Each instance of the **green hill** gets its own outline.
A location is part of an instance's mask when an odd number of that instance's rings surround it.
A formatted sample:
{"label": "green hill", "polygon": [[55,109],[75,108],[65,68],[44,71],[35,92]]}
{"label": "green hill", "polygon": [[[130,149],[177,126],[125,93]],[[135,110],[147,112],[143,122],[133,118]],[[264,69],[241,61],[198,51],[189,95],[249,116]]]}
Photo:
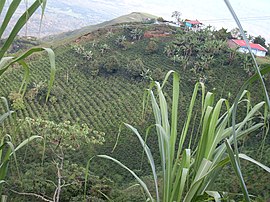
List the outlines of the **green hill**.
{"label": "green hill", "polygon": [[[179,28],[162,25],[135,23],[126,23],[140,21],[149,15],[138,13],[133,13],[114,20],[65,34],[64,38],[68,43],[56,41],[55,51],[57,71],[54,85],[48,104],[44,100],[47,90],[46,82],[49,74],[49,60],[41,55],[36,55],[29,61],[31,68],[31,80],[22,103],[16,103],[16,99],[9,93],[18,91],[22,80],[23,70],[16,65],[0,79],[1,96],[9,97],[18,119],[24,119],[25,117],[40,118],[58,123],[68,121],[73,124],[86,124],[93,130],[105,133],[105,146],[96,146],[94,154],[99,153],[110,154],[116,140],[119,128],[122,122],[128,123],[139,129],[142,133],[152,122],[153,118],[150,107],[146,108],[146,114],[142,117],[142,108],[144,92],[149,86],[151,79],[162,81],[166,73],[172,69],[180,74],[181,82],[180,90],[181,94],[180,105],[181,117],[185,116],[194,85],[199,81],[204,82],[209,90],[216,92],[216,98],[224,97],[230,100],[235,96],[243,82],[251,72],[250,63],[242,63],[244,56],[227,48],[224,40],[215,38],[209,29],[198,32],[187,32]],[[140,171],[141,151],[137,149],[139,145],[138,141],[130,132],[123,130],[116,150],[112,155],[124,163],[129,163],[130,167],[137,170],[140,174],[147,175],[149,168],[144,168],[145,171]],[[116,184],[116,188],[132,181],[132,177],[117,166],[97,160],[91,166],[91,170],[95,175],[110,177]],[[75,162],[79,165],[85,165],[93,153],[89,154],[91,149],[86,146],[73,156],[68,153],[67,157],[69,161]],[[26,128],[20,127],[18,123],[13,124],[16,125],[16,137],[17,141],[24,139],[32,133]],[[258,100],[262,97],[258,91],[253,91],[259,87],[255,85],[252,89],[252,100]],[[228,191],[237,192],[238,188],[226,186],[220,187]],[[269,187],[264,190],[255,190],[254,193],[263,195],[269,191]],[[148,138],[152,146],[156,146],[156,139],[153,135]],[[171,81],[166,87],[168,100],[170,100]],[[263,178],[264,172],[258,171],[257,175],[262,177],[262,183],[267,183],[267,178]],[[12,123],[3,126],[3,133],[12,131],[9,127]],[[152,38],[144,37],[144,33],[150,34],[159,36]],[[53,40],[63,39],[63,35],[58,35]],[[248,183],[255,183],[253,177]],[[259,145],[260,140],[256,140],[256,145]],[[196,119],[193,125],[196,129]],[[179,119],[184,121],[184,117]]]}

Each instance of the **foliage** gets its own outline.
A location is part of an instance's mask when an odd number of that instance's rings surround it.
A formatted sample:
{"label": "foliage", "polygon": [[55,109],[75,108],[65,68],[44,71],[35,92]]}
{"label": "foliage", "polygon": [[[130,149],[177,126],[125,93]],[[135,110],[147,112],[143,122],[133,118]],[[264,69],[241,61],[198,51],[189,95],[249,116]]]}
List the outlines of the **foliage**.
{"label": "foliage", "polygon": [[[157,81],[150,86],[149,95],[151,99],[153,112],[155,117],[155,124],[158,141],[160,160],[162,169],[162,191],[159,190],[156,168],[151,150],[140,134],[137,129],[128,124],[124,125],[129,129],[137,136],[143,148],[152,171],[152,176],[154,180],[155,192],[155,196],[152,195],[144,181],[133,171],[114,158],[104,155],[97,155],[100,157],[112,160],[131,173],[142,187],[149,200],[154,201],[192,201],[197,199],[201,195],[206,193],[212,195],[213,194],[219,198],[221,197],[215,189],[212,193],[211,185],[223,166],[230,162],[231,154],[229,150],[226,155],[226,147],[233,142],[233,137],[232,133],[233,127],[230,123],[231,115],[233,111],[233,106],[230,107],[228,101],[224,99],[219,99],[214,105],[214,94],[210,92],[206,93],[204,85],[197,83],[194,89],[186,119],[179,138],[179,142],[177,147],[177,127],[178,119],[179,81],[178,75],[174,73],[172,106],[171,111],[171,119],[169,119],[169,115],[168,105],[163,92],[163,88],[169,76],[170,72],[166,75],[164,84],[160,85]],[[262,127],[265,123],[253,123],[247,127],[247,124],[251,122],[254,116],[264,104],[264,101],[250,108],[249,101],[247,103],[248,110],[244,118],[235,125],[237,140]],[[190,125],[192,118],[194,106],[198,92],[199,86],[201,86],[201,107],[199,128],[197,134],[191,133],[189,141],[187,138],[188,132],[192,126]],[[154,85],[157,89],[156,94],[151,89]],[[226,109],[224,113],[221,111],[223,103]],[[249,92],[245,91],[240,98],[242,98]],[[151,125],[147,133],[151,130]],[[189,144],[184,147],[185,143]],[[199,140],[194,141],[194,138]],[[224,141],[226,138],[226,145]]]}
{"label": "foliage", "polygon": [[226,29],[222,27],[222,28],[213,32],[214,35],[217,40],[227,40],[232,38],[231,33],[226,30],[228,29]]}
{"label": "foliage", "polygon": [[130,37],[134,40],[140,40],[143,35],[143,31],[141,29],[137,28],[133,29],[130,31]]}
{"label": "foliage", "polygon": [[100,47],[101,56],[102,54],[103,56],[106,52],[107,54],[110,49],[109,45],[105,43],[106,44],[102,44]]}
{"label": "foliage", "polygon": [[12,104],[13,105],[11,105],[14,110],[18,110],[23,109],[25,108],[24,101],[22,95],[20,93],[12,92],[11,92],[8,97],[10,100]]}
{"label": "foliage", "polygon": [[137,58],[137,59],[130,60],[127,66],[128,70],[129,73],[131,77],[140,77],[141,74],[144,69],[144,64],[141,58]]}
{"label": "foliage", "polygon": [[[91,129],[85,124],[75,124],[73,125],[68,121],[63,122],[58,124],[54,122],[41,119],[34,119],[27,117],[24,119],[19,121],[20,126],[29,130],[33,134],[40,134],[45,141],[35,145],[35,148],[31,148],[32,152],[32,158],[24,159],[24,161],[32,161],[31,165],[21,166],[21,169],[25,170],[23,177],[23,187],[19,187],[13,186],[13,189],[21,190],[23,188],[24,193],[34,193],[42,195],[51,196],[52,201],[58,201],[57,198],[64,200],[70,200],[71,198],[80,195],[75,192],[82,192],[83,186],[85,169],[79,163],[71,162],[70,156],[74,156],[75,152],[77,152],[85,146],[89,147],[93,147],[93,145],[103,145],[105,133]],[[42,163],[38,162],[38,156],[42,156]],[[95,149],[91,148],[91,152],[93,156],[94,150]],[[33,187],[31,186],[31,182],[35,182]],[[81,159],[76,161],[78,162],[84,160]],[[94,186],[91,191],[96,189]],[[77,158],[81,158],[78,154]],[[69,190],[73,190],[71,194]],[[30,168],[31,172],[28,171]]]}
{"label": "foliage", "polygon": [[158,17],[157,20],[159,22],[163,22],[165,20],[161,17]]}
{"label": "foliage", "polygon": [[[180,87],[182,96],[179,101],[183,107],[179,110],[182,112],[187,110],[194,83],[205,76],[208,89],[216,88],[217,97],[225,97],[230,93],[229,100],[236,94],[243,80],[247,75],[241,67],[242,60],[240,54],[224,47],[220,53],[216,52],[211,62],[208,69],[203,68],[203,72],[198,70],[196,74],[190,71],[182,71],[182,66],[179,68],[181,62],[174,62],[173,57],[168,57],[159,51],[155,54],[145,54],[144,50],[149,42],[146,38],[133,42],[120,25],[112,26],[113,37],[109,38],[102,34],[90,34],[94,37],[76,43],[93,52],[94,56],[93,61],[88,61],[81,56],[77,55],[68,43],[59,44],[55,49],[56,59],[58,70],[54,86],[51,91],[48,105],[40,101],[39,97],[31,99],[26,96],[36,84],[47,79],[49,59],[38,55],[29,62],[32,77],[25,94],[25,109],[17,111],[15,115],[22,119],[26,116],[36,119],[40,118],[58,123],[62,123],[68,120],[74,125],[85,122],[89,128],[94,128],[99,131],[103,131],[107,134],[105,146],[97,147],[96,153],[110,153],[114,143],[119,124],[123,121],[132,125],[140,131],[144,131],[147,125],[152,123],[151,109],[146,108],[146,114],[143,118],[141,104],[144,91],[148,84],[142,76],[143,72],[149,74],[155,80],[162,81],[167,71],[173,69],[181,74],[182,80]],[[88,185],[94,185],[95,175],[100,176],[99,186],[104,185],[102,179],[109,175],[116,184],[109,196],[116,202],[118,198],[124,201],[140,201],[144,197],[139,190],[130,192],[126,184],[132,181],[131,176],[110,162],[99,161],[92,164]],[[114,157],[134,169],[139,176],[149,175],[149,169],[146,164],[141,171],[141,150],[136,150],[140,145],[128,129],[121,138],[117,149],[114,153]],[[37,165],[31,161],[41,159],[41,152],[36,152],[36,156],[29,152],[29,161],[24,161],[30,166],[25,169],[32,178],[27,178],[23,169],[23,179],[29,179],[29,183],[25,183],[25,187],[31,188],[33,184],[46,183],[43,190],[48,186],[48,193],[53,193],[55,187],[51,183],[43,180],[48,176],[52,180],[56,180],[56,165],[51,163],[50,159],[46,159],[44,169],[49,171],[39,178],[38,182],[34,180],[36,171],[35,167],[42,171],[42,165]],[[161,51],[170,43],[176,41],[176,37],[181,35],[188,37],[192,35],[179,29],[175,30],[167,25],[137,25],[129,25],[129,31],[137,27],[143,30],[163,30],[173,33],[168,37],[154,39]],[[93,146],[88,147],[85,145],[75,152],[71,151],[65,154],[64,168],[65,176],[73,176],[71,166],[76,163],[81,169],[85,160],[91,157]],[[13,68],[1,77],[0,84],[3,95],[8,96],[11,91],[17,92],[20,87],[21,75],[21,69]],[[74,185],[65,187],[60,197],[64,200],[83,201],[81,196],[84,179],[79,173],[78,178],[74,178]],[[121,69],[113,74],[107,74],[102,71],[104,62],[111,56],[116,56],[120,64]],[[137,77],[132,76],[132,71],[129,67],[129,63],[139,58],[143,63],[144,68],[136,72]],[[159,171],[157,148],[158,143],[154,137],[149,136],[148,143],[152,150]],[[121,48],[115,45],[115,38],[126,35],[130,49]],[[17,128],[16,122],[14,124],[16,131],[17,142],[21,141],[30,135],[26,129]],[[231,175],[223,177],[227,180],[219,190],[240,192],[235,189],[228,189],[230,182],[236,179]],[[258,85],[253,85],[250,90],[256,95],[252,98],[257,101],[262,100]],[[202,45],[208,40],[213,40],[211,31],[203,41],[203,33],[192,33],[196,36],[202,41],[198,44]],[[191,70],[195,63],[198,55],[195,51],[188,61],[187,70]],[[264,191],[255,190],[251,187],[250,192],[261,196],[270,189],[264,185]],[[102,44],[106,44],[111,48],[101,58],[100,56]],[[247,186],[261,187],[259,180],[247,182]],[[11,123],[7,122],[1,129],[3,132],[11,134],[9,128]],[[171,85],[165,85],[166,92],[171,92]],[[90,201],[90,191],[87,185],[87,197]],[[57,101],[51,104],[52,95],[56,97]],[[152,191],[151,181],[147,181],[148,188]],[[248,176],[252,176],[257,173],[253,169]],[[264,174],[264,183],[270,178]],[[124,191],[115,191],[119,185]],[[17,200],[21,201],[24,196],[18,195]],[[166,95],[169,104],[171,103],[170,96]],[[183,120],[179,118],[179,125],[183,125]],[[107,27],[100,33],[107,33]],[[208,47],[207,53],[202,55],[210,55]],[[194,112],[200,108],[195,106]],[[194,128],[200,123],[196,121]],[[24,191],[18,185],[18,190]],[[29,146],[28,152],[33,146]],[[245,169],[245,163],[241,166]],[[45,193],[38,191],[35,193]],[[254,142],[259,141],[255,138]],[[37,199],[32,197],[33,201]]]}
{"label": "foliage", "polygon": [[79,148],[81,142],[83,142],[95,144],[103,144],[104,142],[104,133],[89,128],[86,124],[78,125],[73,125],[68,121],[66,121],[62,123],[57,124],[51,121],[45,120],[39,118],[37,119],[33,119],[29,117],[26,117],[25,120],[21,120],[22,123],[25,124],[31,128],[31,132],[33,133],[40,134],[44,134],[46,139],[49,143],[57,145],[57,144],[61,144],[61,146],[70,149],[74,150]]}
{"label": "foliage", "polygon": [[171,17],[175,18],[176,22],[180,22],[182,13],[179,11],[175,11],[173,12]]}
{"label": "foliage", "polygon": [[[227,42],[223,37],[228,34],[225,29],[220,32],[215,31],[213,32],[207,28],[201,30],[197,32],[190,32],[179,34],[175,40],[164,47],[164,53],[175,63],[179,63],[181,68],[185,70],[188,69],[195,74],[197,78],[201,77],[205,77],[205,70],[208,69],[214,68],[218,66],[227,66],[229,65],[242,66],[245,71],[250,75],[253,71],[252,70],[253,63],[248,56],[242,54],[234,50],[228,48]],[[220,34],[224,34],[224,36],[220,36]]]}
{"label": "foliage", "polygon": [[122,36],[118,36],[115,41],[115,44],[120,47],[123,48],[125,48],[126,37],[123,35]]}
{"label": "foliage", "polygon": [[266,48],[267,46],[266,47],[266,42],[265,38],[264,38],[260,35],[258,36],[253,39],[253,43],[256,43],[261,45]]}
{"label": "foliage", "polygon": [[150,54],[156,53],[158,50],[158,44],[154,41],[152,40],[151,39],[146,47],[146,52]]}
{"label": "foliage", "polygon": [[113,56],[109,57],[106,61],[104,65],[105,71],[108,73],[115,73],[119,68],[120,64],[117,58],[115,57],[117,56]]}
{"label": "foliage", "polygon": [[[29,82],[30,72],[29,68],[25,60],[29,56],[36,52],[40,52],[45,50],[49,55],[51,67],[50,80],[48,86],[48,90],[46,100],[47,101],[54,81],[55,73],[55,63],[54,54],[52,50],[47,48],[33,48],[27,51],[19,56],[11,57],[6,56],[7,53],[15,39],[22,27],[26,24],[29,19],[35,12],[39,7],[42,7],[42,15],[43,17],[46,1],[42,0],[36,0],[31,3],[30,7],[27,8],[25,12],[21,15],[19,17],[13,28],[9,34],[7,39],[5,39],[3,44],[1,44],[0,53],[0,76],[2,77],[3,75],[13,64],[18,63],[24,68],[25,72],[21,87],[19,92],[20,96],[15,94],[11,95],[13,99],[12,107],[16,109],[22,109],[24,105],[22,96],[24,95],[27,86]],[[2,134],[0,149],[1,164],[0,169],[0,181],[1,187],[0,194],[2,199],[2,186],[5,181],[8,169],[9,162],[12,156],[14,157],[16,163],[16,157],[15,152],[26,145],[30,142],[35,139],[40,138],[40,136],[34,136],[30,137],[23,141],[16,147],[14,146],[13,141],[10,135],[6,135]],[[21,0],[13,1],[7,6],[8,10],[5,14],[2,13],[5,5],[6,7],[6,2],[5,0],[0,3],[0,15],[4,17],[0,27],[0,38],[2,42],[3,34],[5,31],[21,2]],[[1,115],[2,121],[7,117],[5,112],[5,114]],[[8,116],[12,113],[8,110]]]}
{"label": "foliage", "polygon": [[81,56],[88,61],[92,60],[93,58],[93,52],[90,50],[85,50],[85,48],[81,45],[74,45],[73,47],[74,51],[79,55],[77,56]]}

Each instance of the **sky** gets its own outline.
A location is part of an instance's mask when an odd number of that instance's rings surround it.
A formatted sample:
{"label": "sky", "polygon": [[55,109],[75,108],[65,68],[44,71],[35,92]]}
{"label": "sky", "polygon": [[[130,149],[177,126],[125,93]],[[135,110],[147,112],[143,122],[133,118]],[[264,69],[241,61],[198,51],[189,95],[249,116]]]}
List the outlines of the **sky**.
{"label": "sky", "polygon": [[[44,23],[43,30],[45,36],[47,30],[49,34],[52,29],[61,32],[74,30],[86,25],[96,24],[133,12],[144,12],[160,16],[168,20],[172,20],[171,15],[173,11],[180,11],[182,14],[181,18],[193,20],[197,19],[205,25],[210,25],[217,29],[224,27],[229,31],[237,26],[223,0],[75,0],[47,0],[47,8],[46,8],[44,21],[48,20],[48,22]],[[266,39],[267,43],[270,43],[270,0],[230,0],[233,7],[241,22],[244,29],[249,35],[256,36],[260,35]],[[64,16],[68,16],[68,23],[58,27],[60,18]],[[40,17],[35,20],[39,21]],[[30,2],[34,0],[29,0]]]}
{"label": "sky", "polygon": [[[223,0],[165,0],[117,0],[100,0],[97,2],[102,2],[114,5],[119,5],[128,13],[134,11],[145,12],[161,16],[167,19],[171,19],[171,13],[176,10],[182,12],[182,19],[197,19],[206,25],[210,24],[218,29],[222,27],[227,28],[230,30],[236,27],[236,24],[233,19]],[[270,0],[231,0],[230,2],[239,18],[241,22],[244,29],[250,34],[254,36],[262,35],[266,39],[269,44],[270,42]],[[88,3],[86,2],[96,2],[92,0],[86,0],[82,2]]]}

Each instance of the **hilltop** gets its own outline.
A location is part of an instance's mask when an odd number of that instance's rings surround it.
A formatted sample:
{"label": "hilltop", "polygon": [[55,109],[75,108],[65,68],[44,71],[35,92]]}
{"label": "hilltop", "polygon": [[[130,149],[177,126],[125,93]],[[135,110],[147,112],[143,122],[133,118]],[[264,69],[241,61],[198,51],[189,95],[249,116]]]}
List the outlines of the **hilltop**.
{"label": "hilltop", "polygon": [[99,29],[102,28],[117,24],[123,23],[142,22],[146,20],[147,19],[157,19],[157,16],[152,15],[147,13],[136,12],[132,12],[132,13],[118,17],[108,21],[103,22],[98,24],[87,26],[84,27],[73,31],[65,32],[61,34],[47,36],[42,39],[41,40],[45,42],[60,41],[58,40],[63,41],[67,39],[73,39],[80,36],[85,34]]}

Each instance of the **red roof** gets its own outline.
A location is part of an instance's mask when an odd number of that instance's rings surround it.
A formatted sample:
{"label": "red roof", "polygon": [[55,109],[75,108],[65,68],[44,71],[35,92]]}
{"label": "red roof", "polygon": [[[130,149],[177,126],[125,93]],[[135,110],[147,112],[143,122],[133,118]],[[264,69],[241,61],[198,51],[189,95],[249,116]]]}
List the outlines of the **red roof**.
{"label": "red roof", "polygon": [[[251,43],[249,43],[249,44],[251,48],[252,49],[256,49],[262,51],[268,52],[268,50],[259,44]],[[246,42],[244,40],[240,40],[232,39],[232,41],[241,47],[247,47]]]}
{"label": "red roof", "polygon": [[194,25],[199,24],[203,24],[197,20],[186,20],[184,21]]}

